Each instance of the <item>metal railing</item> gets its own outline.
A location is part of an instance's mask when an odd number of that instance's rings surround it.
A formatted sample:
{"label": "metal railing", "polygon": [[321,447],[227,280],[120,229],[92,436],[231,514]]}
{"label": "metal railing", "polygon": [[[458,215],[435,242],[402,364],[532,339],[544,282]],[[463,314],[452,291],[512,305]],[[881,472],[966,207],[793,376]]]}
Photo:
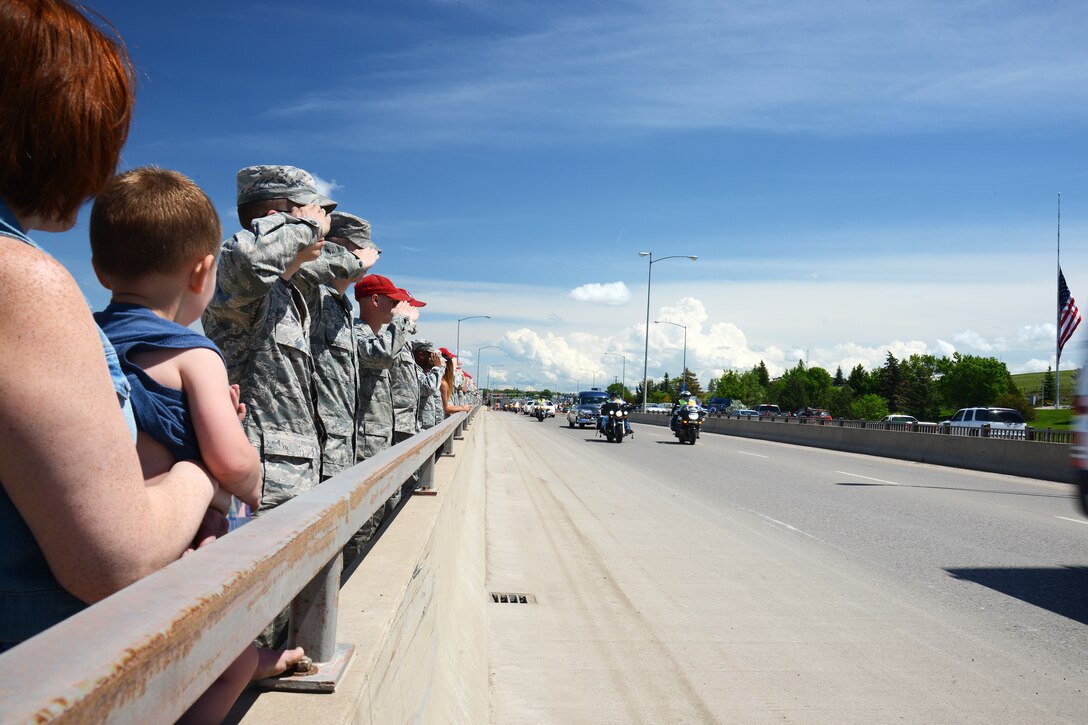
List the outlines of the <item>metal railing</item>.
{"label": "metal railing", "polygon": [[[788,416],[784,415],[752,417],[717,413],[710,413],[707,417],[718,418],[728,418],[756,422],[813,425],[821,425],[848,428],[934,434],[1054,443],[1071,445],[1075,434],[1071,431],[1061,431],[1048,428],[1038,428],[1012,429],[1000,427],[992,427],[988,424],[978,427],[931,423],[893,423],[876,421],[820,418],[815,416],[807,417]],[[646,411],[651,414],[659,412],[667,415],[668,411],[652,411]]]}
{"label": "metal railing", "polygon": [[478,409],[469,413],[460,413],[318,485],[198,551],[175,562],[0,655],[0,722],[45,722],[62,717],[67,721],[125,723],[174,722],[217,678],[278,613],[291,603],[290,642],[302,646],[317,664],[334,655],[341,548],[418,468],[421,488],[433,485],[435,454],[463,432]]}

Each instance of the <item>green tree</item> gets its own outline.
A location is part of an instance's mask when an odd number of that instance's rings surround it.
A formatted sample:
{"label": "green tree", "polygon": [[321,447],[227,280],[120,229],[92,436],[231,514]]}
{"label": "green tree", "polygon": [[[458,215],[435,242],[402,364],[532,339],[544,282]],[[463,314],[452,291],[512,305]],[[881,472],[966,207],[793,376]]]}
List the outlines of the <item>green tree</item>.
{"label": "green tree", "polygon": [[[690,369],[685,369],[683,377],[683,388],[685,388],[689,394],[695,395],[701,398],[705,394],[696,375]],[[680,388],[678,384],[678,392]]]}
{"label": "green tree", "polygon": [[765,364],[762,360],[754,369],[757,376],[757,381],[760,386],[764,388],[768,388],[770,381],[769,373]]}
{"label": "green tree", "polygon": [[861,364],[857,364],[851,371],[846,383],[851,387],[856,397],[871,393],[876,392],[872,383],[870,374],[865,370]]}
{"label": "green tree", "polygon": [[847,385],[833,387],[828,394],[827,406],[826,407],[830,415],[834,418],[852,418],[852,407],[854,400],[854,394],[852,389]]}
{"label": "green tree", "polygon": [[1048,401],[1053,401],[1055,394],[1055,376],[1049,364],[1042,380],[1041,404],[1046,405]]}
{"label": "green tree", "polygon": [[[628,388],[624,387],[622,383],[617,382],[608,386],[607,391],[613,398],[618,395],[626,401],[631,402],[635,399]],[[637,398],[641,403],[641,395]]]}
{"label": "green tree", "polygon": [[913,355],[900,363],[901,382],[899,404],[899,408],[889,408],[893,412],[909,414],[921,420],[935,420],[940,416],[941,398],[935,379],[938,371],[936,358],[931,355]]}
{"label": "green tree", "polygon": [[1035,408],[1030,403],[1024,394],[1013,384],[1010,390],[996,399],[995,404],[998,407],[1014,408],[1019,411],[1026,421],[1033,421],[1036,416]]}
{"label": "green tree", "polygon": [[724,372],[722,376],[713,381],[710,390],[710,394],[717,397],[737,399],[744,399],[745,385],[741,375],[734,371],[730,370]]}
{"label": "green tree", "polygon": [[887,404],[883,397],[874,393],[870,393],[862,396],[853,402],[851,409],[851,417],[863,420],[878,420],[889,414]]}
{"label": "green tree", "polygon": [[879,394],[883,396],[887,402],[889,409],[897,411],[903,409],[902,400],[902,375],[900,363],[889,350],[886,354],[885,364],[878,373],[879,381]]}
{"label": "green tree", "polygon": [[843,374],[842,370],[841,365],[836,367],[836,372],[833,379],[833,386],[842,386],[846,384],[846,380]]}
{"label": "green tree", "polygon": [[939,385],[945,403],[954,408],[994,405],[998,398],[1010,392],[1011,380],[1005,364],[995,358],[988,358],[954,353],[947,370],[941,379]]}

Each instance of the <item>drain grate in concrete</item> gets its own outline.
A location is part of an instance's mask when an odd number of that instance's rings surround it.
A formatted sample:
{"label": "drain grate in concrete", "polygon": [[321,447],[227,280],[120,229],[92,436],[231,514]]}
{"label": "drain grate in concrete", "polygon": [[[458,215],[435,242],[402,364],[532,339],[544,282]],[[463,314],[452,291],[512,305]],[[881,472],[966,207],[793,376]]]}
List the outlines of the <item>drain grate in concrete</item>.
{"label": "drain grate in concrete", "polygon": [[537,603],[535,595],[523,593],[509,593],[491,592],[490,595],[493,603],[516,604],[533,604]]}

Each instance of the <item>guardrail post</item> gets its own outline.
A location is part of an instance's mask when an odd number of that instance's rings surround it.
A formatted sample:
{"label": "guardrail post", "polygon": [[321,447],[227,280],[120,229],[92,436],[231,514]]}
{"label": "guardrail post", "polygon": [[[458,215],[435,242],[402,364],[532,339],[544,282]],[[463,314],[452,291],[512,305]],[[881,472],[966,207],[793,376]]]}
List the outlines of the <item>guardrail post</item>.
{"label": "guardrail post", "polygon": [[294,675],[263,681],[274,689],[317,692],[332,692],[344,674],[354,649],[353,644],[337,644],[336,637],[339,591],[342,567],[342,557],[339,551],[296,596],[290,605],[290,623],[288,633],[288,647],[302,646],[310,662],[308,667],[297,667]]}
{"label": "guardrail post", "polygon": [[465,426],[465,419],[459,422],[453,435],[453,440],[463,440],[463,433]]}
{"label": "guardrail post", "polygon": [[456,455],[453,452],[453,435],[445,439],[442,446],[440,455],[443,457],[452,457]]}
{"label": "guardrail post", "polygon": [[434,485],[435,477],[435,456],[429,455],[419,470],[419,476],[417,488],[415,489],[414,493],[422,495],[437,495],[437,490]]}
{"label": "guardrail post", "polygon": [[990,437],[990,426],[987,422],[980,427],[980,437]]}

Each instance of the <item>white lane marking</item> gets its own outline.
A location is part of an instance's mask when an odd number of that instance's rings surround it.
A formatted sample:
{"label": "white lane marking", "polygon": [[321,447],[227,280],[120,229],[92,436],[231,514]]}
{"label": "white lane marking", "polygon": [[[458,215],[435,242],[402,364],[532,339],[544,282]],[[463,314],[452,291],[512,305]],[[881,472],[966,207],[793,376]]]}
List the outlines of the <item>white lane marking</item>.
{"label": "white lane marking", "polygon": [[815,536],[799,529],[789,524],[769,516],[753,510],[747,509],[752,513],[776,525],[783,527],[788,530],[805,536],[818,541],[823,541]]}
{"label": "white lane marking", "polygon": [[877,482],[882,483],[889,485],[898,486],[903,485],[901,484],[884,480],[851,473],[842,471],[835,471],[835,473],[854,477]]}
{"label": "white lane marking", "polygon": [[736,451],[739,453],[746,455],[763,458],[768,458],[770,457],[765,455],[743,451]]}
{"label": "white lane marking", "polygon": [[1063,516],[1055,516],[1055,518],[1076,523],[1084,524],[1088,524],[1088,521],[1077,519],[1068,518]]}

